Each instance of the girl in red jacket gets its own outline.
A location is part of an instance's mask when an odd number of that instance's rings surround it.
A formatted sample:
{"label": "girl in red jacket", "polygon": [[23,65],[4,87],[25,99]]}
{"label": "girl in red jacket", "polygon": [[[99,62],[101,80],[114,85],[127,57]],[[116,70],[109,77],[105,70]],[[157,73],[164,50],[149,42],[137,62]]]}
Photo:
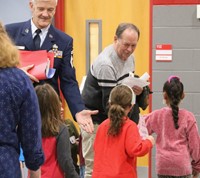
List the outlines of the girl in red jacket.
{"label": "girl in red jacket", "polygon": [[71,150],[69,138],[69,134],[67,125],[65,125],[64,121],[61,117],[61,106],[59,97],[56,92],[51,85],[47,84],[42,84],[44,85],[39,85],[35,87],[35,88],[39,103],[41,116],[42,120],[42,146],[45,156],[45,161],[41,168],[41,178],[80,178],[75,170],[75,169],[71,155]]}
{"label": "girl in red jacket", "polygon": [[152,147],[154,140],[153,136],[149,136],[146,140],[142,140],[139,134],[137,126],[134,122],[127,117],[127,115],[133,106],[135,102],[135,95],[130,87],[123,85],[119,85],[112,89],[109,100],[109,104],[108,119],[101,123],[98,128],[94,144],[94,166],[93,171],[92,178],[137,178],[136,167],[136,156],[143,156],[149,152]]}

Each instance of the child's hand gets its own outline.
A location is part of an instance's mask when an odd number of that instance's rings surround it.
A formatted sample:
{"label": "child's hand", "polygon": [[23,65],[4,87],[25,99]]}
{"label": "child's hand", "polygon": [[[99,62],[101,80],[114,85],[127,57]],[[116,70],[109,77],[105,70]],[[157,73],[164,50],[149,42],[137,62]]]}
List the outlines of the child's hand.
{"label": "child's hand", "polygon": [[193,175],[193,178],[199,178],[199,173],[195,175]]}
{"label": "child's hand", "polygon": [[199,178],[199,173],[193,171],[192,175],[194,176],[191,178]]}
{"label": "child's hand", "polygon": [[156,144],[155,143],[155,140],[153,136],[150,135],[146,138],[151,141],[152,145]]}

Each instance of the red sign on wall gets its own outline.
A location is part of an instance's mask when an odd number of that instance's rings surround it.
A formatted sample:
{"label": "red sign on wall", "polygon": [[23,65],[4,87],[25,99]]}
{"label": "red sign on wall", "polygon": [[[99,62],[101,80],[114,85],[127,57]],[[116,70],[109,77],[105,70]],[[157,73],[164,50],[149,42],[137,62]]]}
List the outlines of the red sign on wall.
{"label": "red sign on wall", "polygon": [[172,60],[172,45],[170,44],[157,44],[156,47],[156,58],[155,56],[156,61],[161,62],[171,62]]}

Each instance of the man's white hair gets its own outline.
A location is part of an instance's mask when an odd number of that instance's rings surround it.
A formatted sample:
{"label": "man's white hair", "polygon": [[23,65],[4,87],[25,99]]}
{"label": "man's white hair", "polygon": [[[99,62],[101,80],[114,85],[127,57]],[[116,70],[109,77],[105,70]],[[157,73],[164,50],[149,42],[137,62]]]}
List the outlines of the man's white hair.
{"label": "man's white hair", "polygon": [[[31,0],[32,3],[36,2],[38,0]],[[58,0],[56,0],[56,5],[58,2]]]}

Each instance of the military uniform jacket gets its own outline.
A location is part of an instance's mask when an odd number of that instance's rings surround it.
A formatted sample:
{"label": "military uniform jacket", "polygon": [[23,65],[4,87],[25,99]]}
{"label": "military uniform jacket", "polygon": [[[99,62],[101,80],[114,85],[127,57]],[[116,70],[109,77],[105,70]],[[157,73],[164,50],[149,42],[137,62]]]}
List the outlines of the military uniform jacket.
{"label": "military uniform jacket", "polygon": [[[57,70],[53,78],[44,81],[40,81],[40,83],[47,82],[51,84],[59,94],[59,88],[58,77],[60,81],[60,87],[63,94],[67,102],[71,112],[74,117],[76,113],[84,109],[84,105],[81,98],[79,89],[75,74],[75,69],[72,64],[73,54],[73,40],[70,36],[50,25],[47,35],[41,47],[41,50],[51,51],[56,45],[58,53],[55,55],[54,64],[54,68]],[[31,19],[29,21],[11,24],[6,25],[6,30],[16,45],[24,47],[24,50],[35,50],[32,34],[31,27]]]}

